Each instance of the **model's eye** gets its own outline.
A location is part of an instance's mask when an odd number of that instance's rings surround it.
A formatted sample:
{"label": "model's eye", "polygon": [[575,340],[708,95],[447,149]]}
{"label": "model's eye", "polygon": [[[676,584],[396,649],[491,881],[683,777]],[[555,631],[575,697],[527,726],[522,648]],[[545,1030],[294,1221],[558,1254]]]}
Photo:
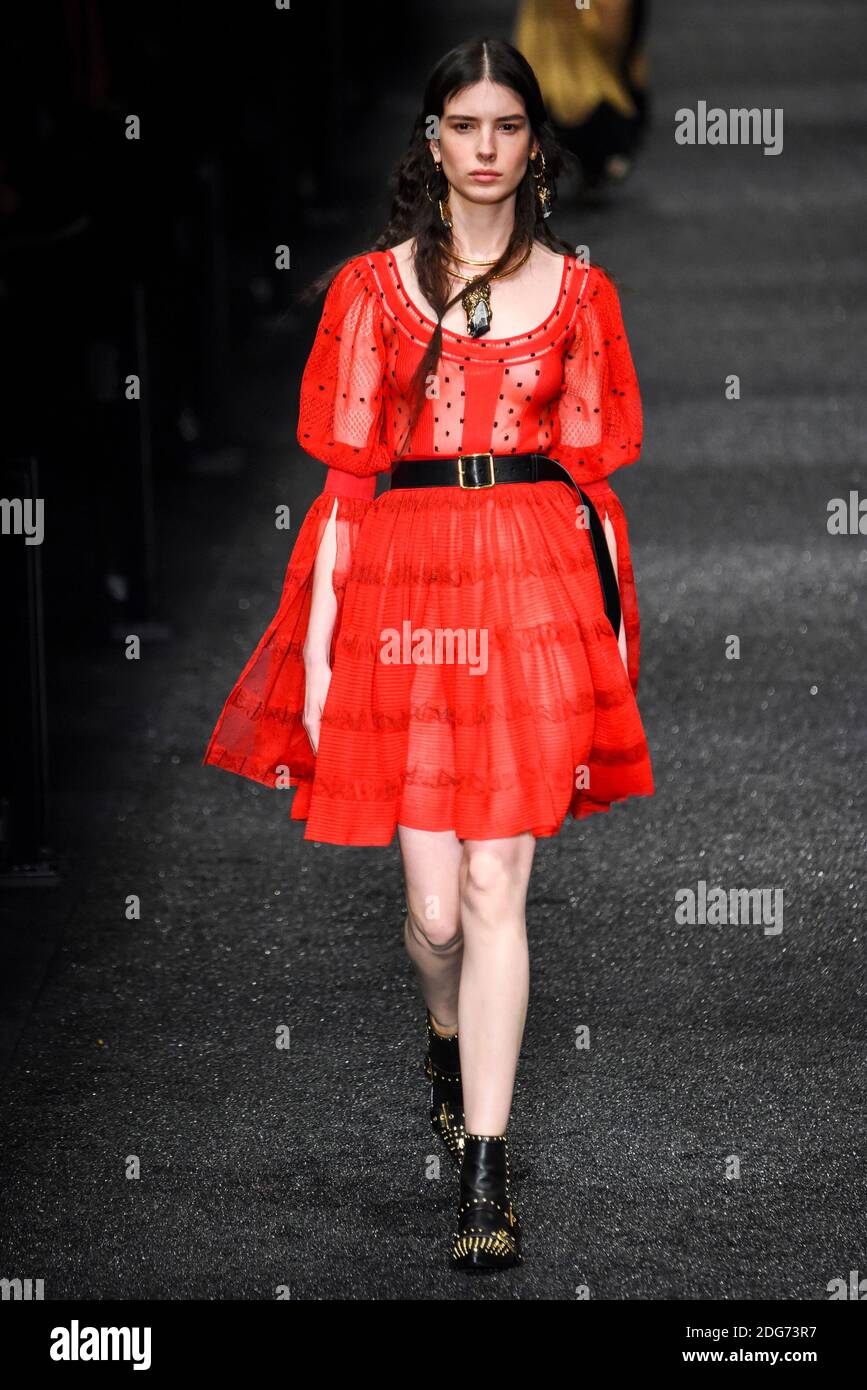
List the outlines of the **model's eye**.
{"label": "model's eye", "polygon": [[[512,132],[516,131],[520,128],[517,122],[507,122],[500,122],[500,128]],[[474,123],[466,121],[459,121],[453,123],[453,128],[457,131],[461,131],[470,127]]]}

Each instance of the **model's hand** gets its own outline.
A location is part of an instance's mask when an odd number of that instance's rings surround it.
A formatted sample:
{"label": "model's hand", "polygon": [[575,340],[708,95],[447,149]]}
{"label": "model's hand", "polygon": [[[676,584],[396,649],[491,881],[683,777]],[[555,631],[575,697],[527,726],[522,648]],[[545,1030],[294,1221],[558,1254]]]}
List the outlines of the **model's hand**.
{"label": "model's hand", "polygon": [[318,751],[318,746],[322,713],[327,696],[332,674],[330,666],[322,660],[314,662],[305,662],[305,702],[302,723],[315,755]]}

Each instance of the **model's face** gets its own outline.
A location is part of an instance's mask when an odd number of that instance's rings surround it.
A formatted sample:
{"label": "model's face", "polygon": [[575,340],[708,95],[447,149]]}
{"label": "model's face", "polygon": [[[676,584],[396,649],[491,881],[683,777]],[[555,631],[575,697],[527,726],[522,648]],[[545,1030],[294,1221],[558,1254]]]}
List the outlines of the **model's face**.
{"label": "model's face", "polygon": [[[474,84],[449,99],[440,120],[439,140],[429,140],[429,146],[436,158],[442,161],[443,172],[453,188],[470,201],[480,203],[496,203],[512,194],[525,174],[529,155],[539,146],[530,125],[522,99],[513,89],[484,80]],[[482,177],[478,173],[482,169],[497,177]]]}

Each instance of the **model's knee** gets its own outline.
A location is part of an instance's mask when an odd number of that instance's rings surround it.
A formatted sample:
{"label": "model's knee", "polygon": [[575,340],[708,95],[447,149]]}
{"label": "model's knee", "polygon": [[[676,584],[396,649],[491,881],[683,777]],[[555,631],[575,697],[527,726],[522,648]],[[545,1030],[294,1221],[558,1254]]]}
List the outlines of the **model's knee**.
{"label": "model's knee", "polygon": [[509,893],[520,880],[520,869],[517,853],[511,849],[487,848],[473,845],[465,847],[462,881],[462,898],[471,903],[482,898],[500,897]]}
{"label": "model's knee", "polygon": [[410,909],[407,914],[407,925],[409,931],[418,944],[438,954],[457,950],[462,943],[463,937],[460,923],[449,919],[438,918],[429,919]]}

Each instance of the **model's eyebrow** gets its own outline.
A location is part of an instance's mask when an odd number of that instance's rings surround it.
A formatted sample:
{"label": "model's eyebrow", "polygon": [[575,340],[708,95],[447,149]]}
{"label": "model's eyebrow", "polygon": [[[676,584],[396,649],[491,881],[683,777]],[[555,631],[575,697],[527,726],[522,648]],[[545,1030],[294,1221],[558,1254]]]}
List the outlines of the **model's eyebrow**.
{"label": "model's eyebrow", "polygon": [[[521,113],[515,113],[517,114],[503,115],[493,118],[497,121],[503,121],[507,120],[512,121],[523,120],[527,118]],[[464,115],[451,113],[444,119],[451,120],[462,120],[466,121],[479,119],[478,117],[470,115]]]}

